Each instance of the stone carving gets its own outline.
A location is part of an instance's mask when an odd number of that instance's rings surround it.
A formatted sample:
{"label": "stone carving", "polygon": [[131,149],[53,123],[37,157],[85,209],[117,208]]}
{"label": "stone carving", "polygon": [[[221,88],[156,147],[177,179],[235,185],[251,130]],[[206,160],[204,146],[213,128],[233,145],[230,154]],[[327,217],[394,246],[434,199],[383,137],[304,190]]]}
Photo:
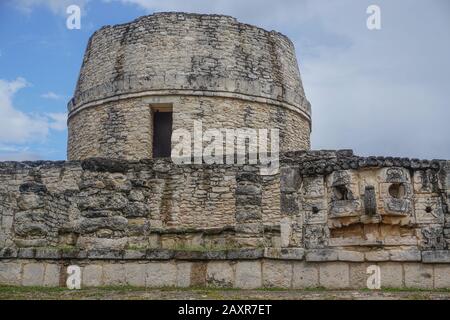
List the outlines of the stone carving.
{"label": "stone carving", "polygon": [[310,249],[327,248],[330,236],[328,227],[321,225],[310,225],[305,228],[304,238],[305,248]]}
{"label": "stone carving", "polygon": [[389,168],[382,171],[381,176],[380,188],[384,206],[384,210],[380,213],[383,215],[406,216],[411,215],[413,206],[412,203],[412,197],[413,193],[412,189],[411,180],[408,172],[401,168]]}
{"label": "stone carving", "polygon": [[422,245],[421,243],[422,248],[432,250],[441,250],[445,248],[446,244],[444,240],[443,229],[442,231],[442,226],[426,226],[426,227],[422,229],[422,234],[423,238]]}
{"label": "stone carving", "polygon": [[328,180],[329,185],[330,203],[330,217],[332,218],[360,216],[361,202],[359,198],[358,186],[355,180],[356,178],[354,172],[346,171],[337,171],[330,176]]}

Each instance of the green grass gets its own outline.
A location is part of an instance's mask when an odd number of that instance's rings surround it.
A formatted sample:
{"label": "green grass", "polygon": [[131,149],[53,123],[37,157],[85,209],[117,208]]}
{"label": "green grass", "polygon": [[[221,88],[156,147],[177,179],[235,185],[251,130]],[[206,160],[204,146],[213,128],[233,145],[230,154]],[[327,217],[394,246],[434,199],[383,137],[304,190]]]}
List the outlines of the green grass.
{"label": "green grass", "polygon": [[[92,290],[108,292],[126,292],[155,291],[155,290],[164,291],[206,292],[204,293],[221,291],[225,292],[230,291],[244,292],[249,290],[236,288],[210,287],[190,287],[184,288],[170,287],[148,288],[143,287],[123,286],[86,287],[79,290],[72,290],[62,287],[40,287],[8,286],[0,285],[0,293],[20,293],[24,292],[28,293],[39,292],[53,293],[64,292],[79,292]],[[431,289],[409,288],[383,288],[380,290],[371,290],[367,289],[351,290],[344,289],[340,290],[332,290],[321,287],[300,289],[295,289],[277,288],[263,288],[250,290],[254,292],[328,292],[350,291],[371,292],[402,293],[450,293],[450,289]]]}
{"label": "green grass", "polygon": [[80,290],[70,290],[66,288],[42,287],[0,286],[0,300],[102,300],[145,300],[149,299],[156,300],[172,299],[185,300],[242,300],[249,299],[256,300],[301,299],[339,300],[346,299],[350,300],[360,297],[367,299],[374,297],[388,299],[419,300],[442,299],[450,299],[450,289],[434,290],[428,290],[413,288],[385,288],[381,290],[373,291],[365,289],[357,290],[329,290],[322,287],[297,290],[278,288],[264,288],[253,290],[247,290],[235,288],[203,287],[195,287],[181,288],[169,287],[151,288],[124,286],[85,287]]}

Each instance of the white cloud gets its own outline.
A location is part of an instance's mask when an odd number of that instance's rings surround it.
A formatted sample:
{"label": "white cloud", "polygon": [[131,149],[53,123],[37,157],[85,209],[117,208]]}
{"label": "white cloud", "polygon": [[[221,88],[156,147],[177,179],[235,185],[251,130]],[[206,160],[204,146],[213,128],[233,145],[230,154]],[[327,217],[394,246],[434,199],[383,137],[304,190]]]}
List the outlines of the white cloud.
{"label": "white cloud", "polygon": [[15,7],[25,13],[30,14],[34,8],[39,7],[45,7],[49,9],[52,13],[66,16],[66,10],[68,6],[73,5],[79,5],[82,10],[90,0],[15,0],[14,3]]}
{"label": "white cloud", "polygon": [[295,43],[306,94],[312,104],[313,116],[312,147],[316,149],[353,148],[356,153],[365,154],[404,156],[427,158],[450,158],[450,136],[448,94],[450,90],[450,38],[447,33],[450,28],[450,5],[447,0],[424,2],[420,0],[377,0],[376,4],[381,7],[382,29],[378,31],[369,31],[366,26],[367,15],[366,10],[369,5],[374,4],[372,0],[343,0],[337,1],[299,0],[218,0],[214,1],[206,0],[189,1],[183,0],[104,0],[104,2],[118,1],[124,4],[134,5],[149,13],[156,11],[178,11],[225,14],[234,16],[243,22],[250,23],[287,34]]}
{"label": "white cloud", "polygon": [[32,152],[15,152],[11,153],[0,153],[0,161],[34,161],[42,159],[40,155],[36,153]]}
{"label": "white cloud", "polygon": [[47,99],[54,100],[58,100],[63,98],[62,96],[50,91],[46,93],[41,95],[42,98]]}
{"label": "white cloud", "polygon": [[24,147],[12,146],[4,145],[0,144],[0,161],[30,161],[42,159],[38,153],[32,151],[31,152],[29,147]]}
{"label": "white cloud", "polygon": [[51,122],[49,122],[49,127],[54,130],[61,131],[65,130],[67,127],[67,113],[47,113],[48,118],[51,119]]}
{"label": "white cloud", "polygon": [[31,114],[23,112],[14,107],[13,102],[14,95],[20,90],[28,86],[28,82],[23,78],[17,78],[16,80],[10,81],[0,79],[0,143],[9,144],[23,144],[33,142],[43,142],[48,136],[50,129],[57,130],[64,130],[66,126],[62,124],[66,115],[65,113],[54,113],[41,115],[39,114]]}

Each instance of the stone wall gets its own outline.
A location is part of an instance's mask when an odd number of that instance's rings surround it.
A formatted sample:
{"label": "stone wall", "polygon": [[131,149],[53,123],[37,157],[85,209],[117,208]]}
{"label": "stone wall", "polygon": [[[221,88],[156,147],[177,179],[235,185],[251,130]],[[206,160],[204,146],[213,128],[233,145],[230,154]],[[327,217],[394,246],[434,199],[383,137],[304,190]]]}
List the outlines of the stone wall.
{"label": "stone wall", "polygon": [[409,159],[355,156],[351,151],[304,151],[284,153],[281,159],[279,173],[272,176],[260,175],[259,167],[248,165],[175,165],[168,159],[132,161],[97,159],[67,162],[0,162],[0,280],[10,276],[10,266],[16,266],[20,283],[26,283],[27,270],[45,271],[40,259],[51,265],[79,264],[99,268],[127,268],[137,262],[151,268],[164,260],[164,267],[177,268],[180,263],[208,260],[199,266],[200,270],[223,269],[235,287],[239,273],[235,266],[250,260],[262,267],[263,286],[268,286],[264,270],[267,260],[281,260],[265,272],[282,272],[281,287],[294,287],[293,277],[312,269],[327,273],[335,272],[333,265],[344,274],[361,271],[367,263],[395,264],[396,270],[402,270],[402,285],[407,286],[415,277],[407,272],[430,273],[425,282],[430,287],[449,279],[442,275],[450,262],[449,161],[424,161]]}
{"label": "stone wall", "polygon": [[79,160],[93,157],[116,158],[129,160],[146,159],[152,158],[153,114],[151,105],[171,105],[173,113],[173,130],[180,129],[186,129],[193,134],[194,121],[201,121],[204,130],[211,129],[237,129],[241,128],[264,129],[280,129],[280,151],[299,150],[308,150],[310,146],[310,129],[309,120],[294,110],[274,106],[266,103],[246,101],[238,99],[218,97],[168,96],[131,98],[123,100],[110,102],[93,107],[87,108],[71,115],[69,129],[68,158],[72,160]]}

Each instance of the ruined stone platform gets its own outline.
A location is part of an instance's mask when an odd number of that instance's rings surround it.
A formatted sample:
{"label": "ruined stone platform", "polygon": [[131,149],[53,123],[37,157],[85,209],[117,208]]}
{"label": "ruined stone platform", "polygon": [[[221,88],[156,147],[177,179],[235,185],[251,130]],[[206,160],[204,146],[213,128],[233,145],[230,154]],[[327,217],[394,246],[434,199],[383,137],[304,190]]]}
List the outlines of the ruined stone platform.
{"label": "ruined stone platform", "polygon": [[450,176],[450,162],[441,160],[432,161],[383,157],[357,157],[349,150],[287,152],[281,157],[279,173],[272,176],[260,175],[259,167],[252,165],[175,165],[168,159],[132,161],[97,159],[66,162],[0,162],[0,285],[64,286],[67,266],[73,264],[81,266],[84,286],[127,285],[154,287],[167,286],[218,286],[241,288],[279,287],[284,288],[324,287],[329,288],[361,288],[366,286],[368,265],[380,265],[383,287],[450,288],[450,216],[448,211]]}

